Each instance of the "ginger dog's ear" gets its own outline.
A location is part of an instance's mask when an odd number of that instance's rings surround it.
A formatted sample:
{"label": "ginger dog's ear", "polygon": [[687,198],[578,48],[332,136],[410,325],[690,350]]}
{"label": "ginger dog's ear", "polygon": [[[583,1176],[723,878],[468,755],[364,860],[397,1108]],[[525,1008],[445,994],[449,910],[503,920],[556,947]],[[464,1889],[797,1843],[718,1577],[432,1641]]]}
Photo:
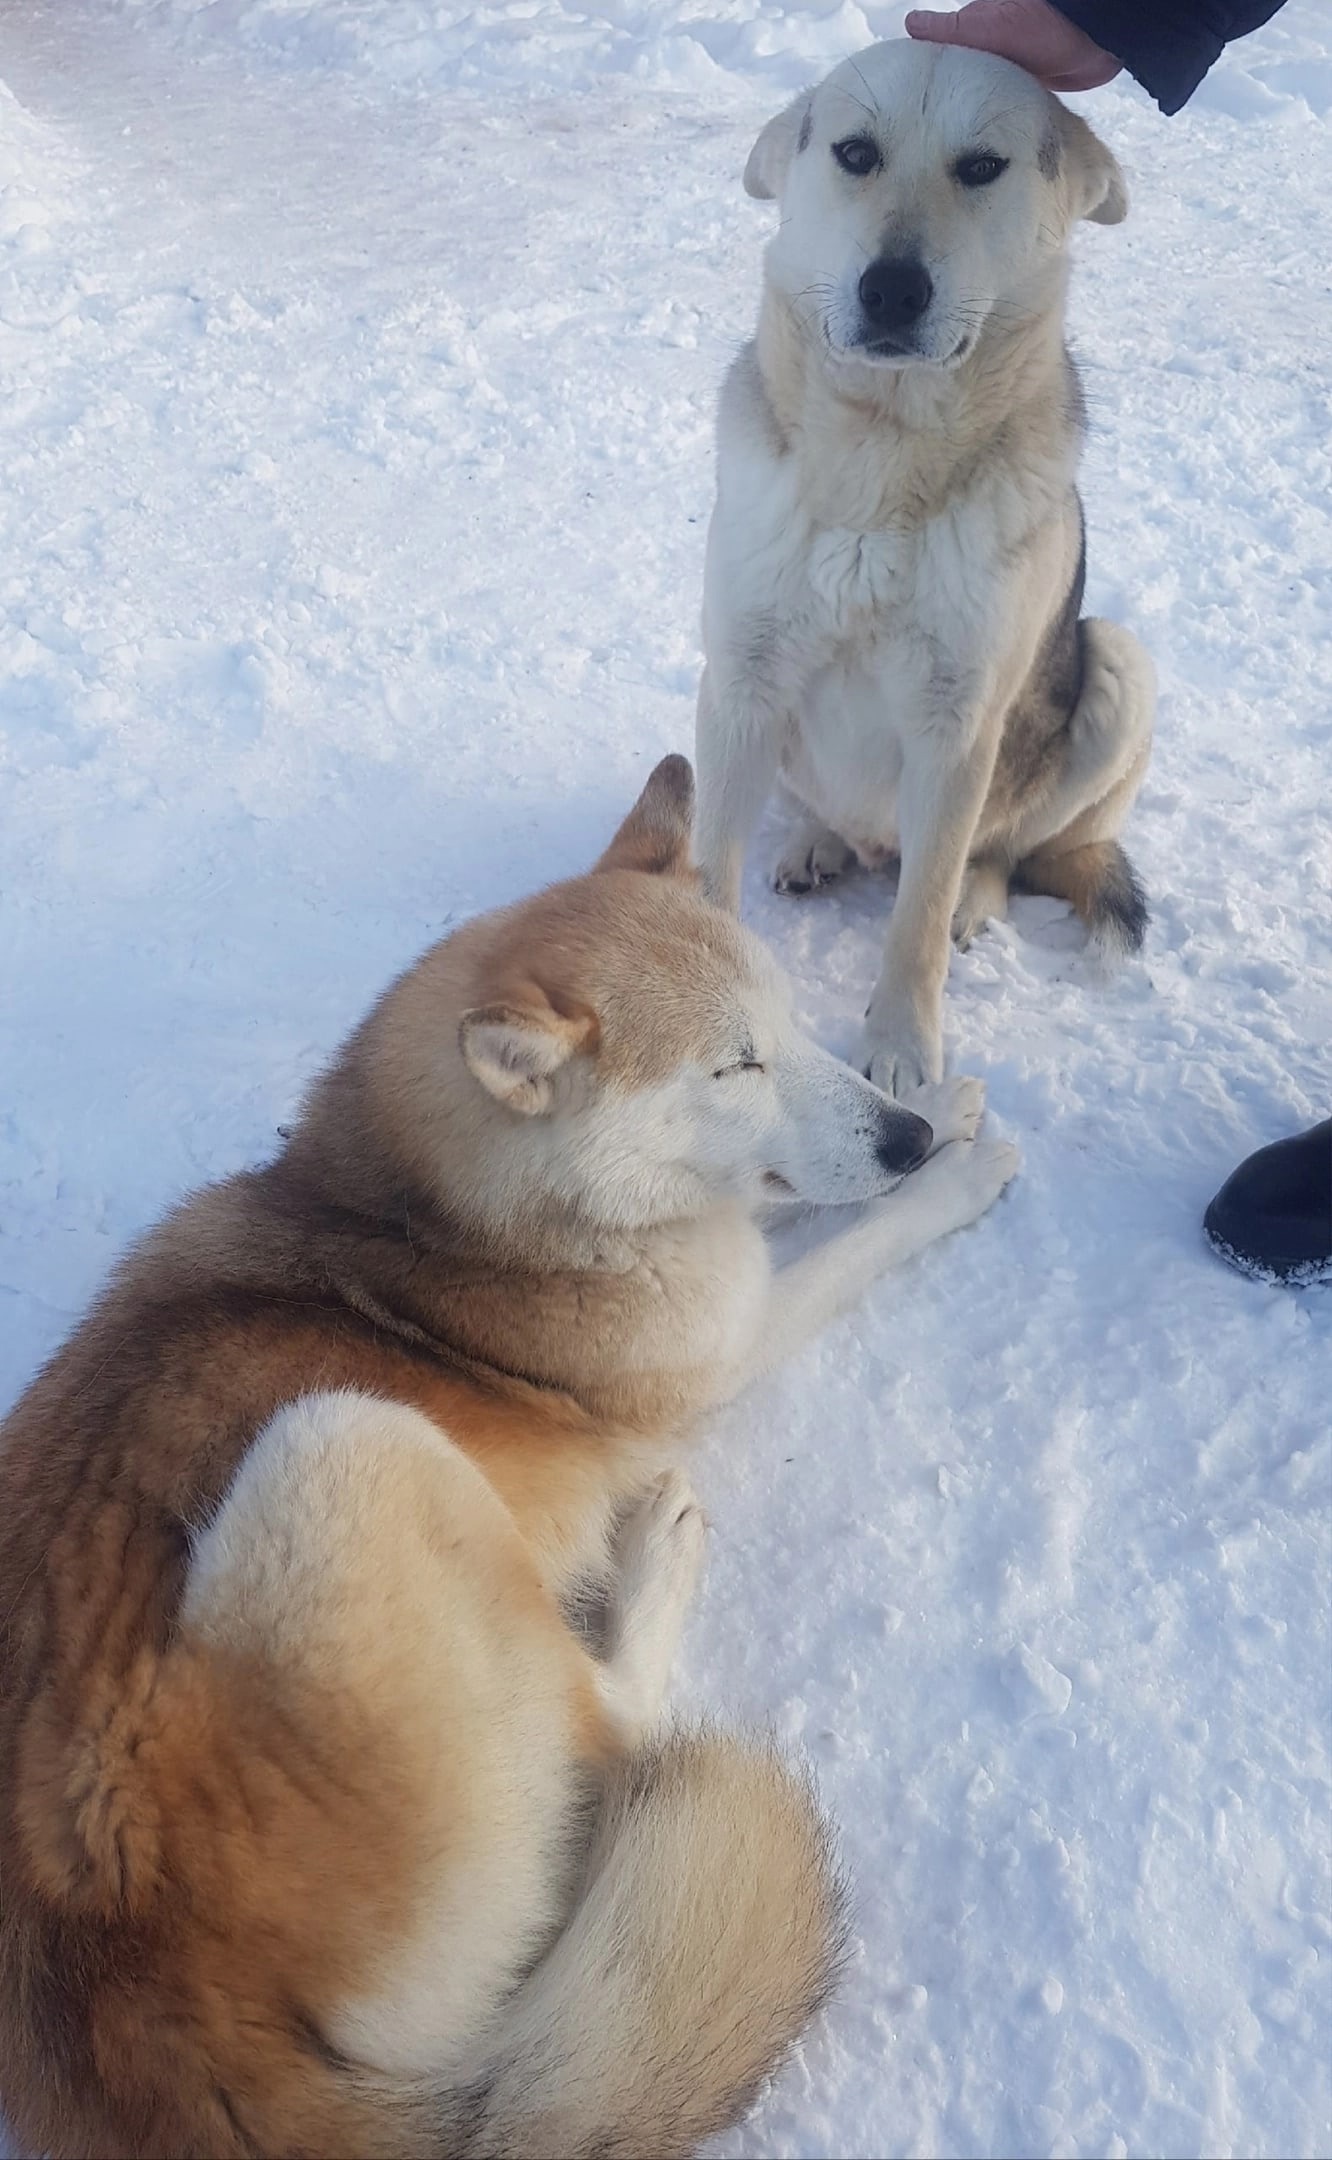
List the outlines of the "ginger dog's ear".
{"label": "ginger dog's ear", "polygon": [[751,150],[744,170],[743,183],[746,192],[755,199],[768,200],[779,197],[792,159],[807,143],[813,92],[806,91],[765,125]]}
{"label": "ginger dog's ear", "polygon": [[624,869],[660,875],[680,876],[689,869],[694,807],[694,775],[687,758],[670,754],[655,767],[638,800],[595,867],[597,871]]}
{"label": "ginger dog's ear", "polygon": [[584,1008],[561,1013],[535,983],[499,1003],[466,1011],[459,1025],[459,1041],[463,1058],[474,1078],[495,1099],[524,1116],[545,1115],[554,1103],[554,1077],[573,1055],[595,1048],[598,1030],[596,1016]]}
{"label": "ginger dog's ear", "polygon": [[1084,120],[1057,101],[1060,162],[1064,171],[1071,217],[1109,225],[1121,222],[1128,212],[1128,195],[1124,175],[1114,155]]}

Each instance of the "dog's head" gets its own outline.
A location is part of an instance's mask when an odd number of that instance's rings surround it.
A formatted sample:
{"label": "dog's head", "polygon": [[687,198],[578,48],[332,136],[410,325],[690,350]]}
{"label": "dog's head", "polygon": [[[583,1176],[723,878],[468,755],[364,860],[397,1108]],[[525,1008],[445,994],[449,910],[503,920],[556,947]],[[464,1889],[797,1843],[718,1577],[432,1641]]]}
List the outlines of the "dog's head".
{"label": "dog's head", "polygon": [[931,1127],[815,1044],[795,1023],[787,984],[766,948],[730,916],[708,903],[690,866],[693,784],[688,762],[675,756],[657,766],[635,807],[592,872],[467,927],[433,951],[390,992],[363,1040],[374,1061],[381,1119],[392,1123],[395,1159],[442,1201],[521,1230],[523,1218],[626,1230],[697,1214],[726,1196],[754,1209],[780,1195],[812,1203],[851,1202],[887,1193],[929,1150]]}
{"label": "dog's head", "polygon": [[1127,213],[1126,189],[1116,160],[1085,124],[1020,68],[993,56],[902,40],[875,45],[838,68],[766,125],[749,156],[744,178],[749,194],[781,201],[782,221],[766,255],[769,278],[834,365],[891,369],[959,365],[974,350],[988,323],[1033,320],[1057,300],[1069,228],[1079,218],[1114,224]]}

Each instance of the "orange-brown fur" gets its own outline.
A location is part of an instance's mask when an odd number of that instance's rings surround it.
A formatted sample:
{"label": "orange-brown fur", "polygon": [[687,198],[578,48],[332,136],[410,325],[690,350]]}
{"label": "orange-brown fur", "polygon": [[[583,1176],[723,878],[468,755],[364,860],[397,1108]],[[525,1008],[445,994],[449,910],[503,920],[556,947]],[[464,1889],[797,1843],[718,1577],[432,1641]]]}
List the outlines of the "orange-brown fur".
{"label": "orange-brown fur", "polygon": [[[146,1239],[7,1421],[0,1469],[0,2096],[25,2149],[56,2154],[367,2154],[463,2150],[427,2097],[357,2071],[329,2035],[328,2018],[373,1983],[376,1959],[411,1927],[417,1899],[451,1840],[482,1835],[464,1771],[422,1725],[411,1672],[382,1681],[372,1661],[336,1687],[181,1623],[190,1557],[258,1433],[296,1397],[343,1388],[422,1411],[482,1473],[508,1514],[476,1568],[499,1630],[531,1628],[567,1683],[569,1759],[593,1791],[623,1749],[556,1600],[600,1548],[618,1502],[661,1461],[661,1436],[698,1405],[697,1375],[591,1367],[587,1389],[571,1386],[570,1329],[632,1327],[642,1283],[587,1272],[539,1222],[515,1251],[484,1222],[448,1216],[430,1190],[431,1064],[461,1005],[541,999],[552,1024],[591,1034],[615,997],[634,998],[633,970],[597,979],[605,912],[634,917],[650,943],[659,836],[643,817],[626,829],[621,867],[450,940],[390,994],[319,1089],[296,1137],[274,1164],[200,1194]],[[420,1532],[445,1559],[452,1534],[447,1507]],[[661,2127],[658,2150],[683,2150],[682,2133]]]}
{"label": "orange-brown fur", "polygon": [[[9,1792],[3,1852],[3,2074],[6,2103],[33,2149],[247,2152],[216,2092],[255,2093],[229,2108],[257,2126],[261,2150],[324,2152],[379,2150],[309,2035],[318,2007],[354,1982],[365,1928],[388,1926],[413,1886],[385,1868],[383,1761],[344,1705],[330,1704],[329,1752],[367,1769],[364,1787],[337,1775],[309,1788],[308,1735],[291,1734],[259,1671],[229,1671],[171,1647],[191,1531],[217,1506],[244,1448],[277,1407],[312,1387],[352,1386],[419,1406],[483,1463],[515,1512],[562,1505],[566,1489],[602,1475],[611,1438],[567,1400],[466,1368],[389,1336],[343,1304],[253,1267],[248,1288],[219,1294],[220,1269],[177,1294],[155,1277],[150,1246],[22,1403],[6,1429],[0,1595],[6,1616],[0,1742]],[[45,2089],[54,2063],[28,2060],[34,2029],[59,2034],[67,2092]],[[123,2121],[107,2109],[117,2065],[131,2072],[135,2093],[157,2089],[153,2114],[128,2097]],[[172,1246],[184,1245],[207,1197],[169,1226]],[[590,1705],[585,1743],[591,1761],[606,1743]]]}

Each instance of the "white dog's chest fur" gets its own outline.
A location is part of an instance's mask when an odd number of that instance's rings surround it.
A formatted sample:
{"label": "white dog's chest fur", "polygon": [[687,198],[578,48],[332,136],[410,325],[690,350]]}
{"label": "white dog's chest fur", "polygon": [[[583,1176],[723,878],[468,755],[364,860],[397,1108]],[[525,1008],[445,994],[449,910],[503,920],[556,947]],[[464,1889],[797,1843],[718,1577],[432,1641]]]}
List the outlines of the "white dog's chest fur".
{"label": "white dog's chest fur", "polygon": [[905,743],[920,729],[946,728],[960,736],[975,725],[996,648],[997,566],[1005,539],[987,502],[973,498],[910,530],[786,527],[776,609],[791,716],[782,767],[796,794],[869,860],[898,846],[897,793]]}
{"label": "white dog's chest fur", "polygon": [[719,438],[719,487],[705,577],[705,644],[722,680],[741,687],[741,700],[760,698],[780,729],[783,776],[812,812],[870,861],[899,849],[899,781],[913,745],[929,743],[931,765],[960,763],[983,735],[999,741],[1008,709],[1028,674],[1053,601],[1066,592],[1076,563],[1080,526],[1075,489],[1076,437],[1001,416],[981,429],[964,457],[947,428],[916,431],[892,418],[848,435],[834,400],[831,420],[816,401],[815,424],[778,426],[755,347],[739,359],[724,391]]}
{"label": "white dog's chest fur", "polygon": [[918,582],[919,536],[885,531],[860,532],[843,527],[814,531],[805,552],[804,575],[811,600],[831,633],[847,632],[859,637],[867,619],[887,627],[904,605],[913,609]]}

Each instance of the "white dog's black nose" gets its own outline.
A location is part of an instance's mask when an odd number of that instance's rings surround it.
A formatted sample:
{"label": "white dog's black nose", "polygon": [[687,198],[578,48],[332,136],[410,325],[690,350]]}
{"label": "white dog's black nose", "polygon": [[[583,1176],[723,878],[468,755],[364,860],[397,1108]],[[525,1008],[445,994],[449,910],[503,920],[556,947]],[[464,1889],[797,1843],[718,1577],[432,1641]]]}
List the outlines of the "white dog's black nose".
{"label": "white dog's black nose", "polygon": [[876,1145],[877,1158],[884,1169],[895,1174],[906,1174],[924,1160],[933,1146],[934,1136],[932,1128],[927,1121],[908,1110],[893,1106],[884,1111],[882,1128]]}
{"label": "white dog's black nose", "polygon": [[914,258],[881,258],[872,263],[861,277],[858,290],[867,325],[874,333],[899,332],[915,324],[925,313],[933,296],[932,280],[923,263]]}

